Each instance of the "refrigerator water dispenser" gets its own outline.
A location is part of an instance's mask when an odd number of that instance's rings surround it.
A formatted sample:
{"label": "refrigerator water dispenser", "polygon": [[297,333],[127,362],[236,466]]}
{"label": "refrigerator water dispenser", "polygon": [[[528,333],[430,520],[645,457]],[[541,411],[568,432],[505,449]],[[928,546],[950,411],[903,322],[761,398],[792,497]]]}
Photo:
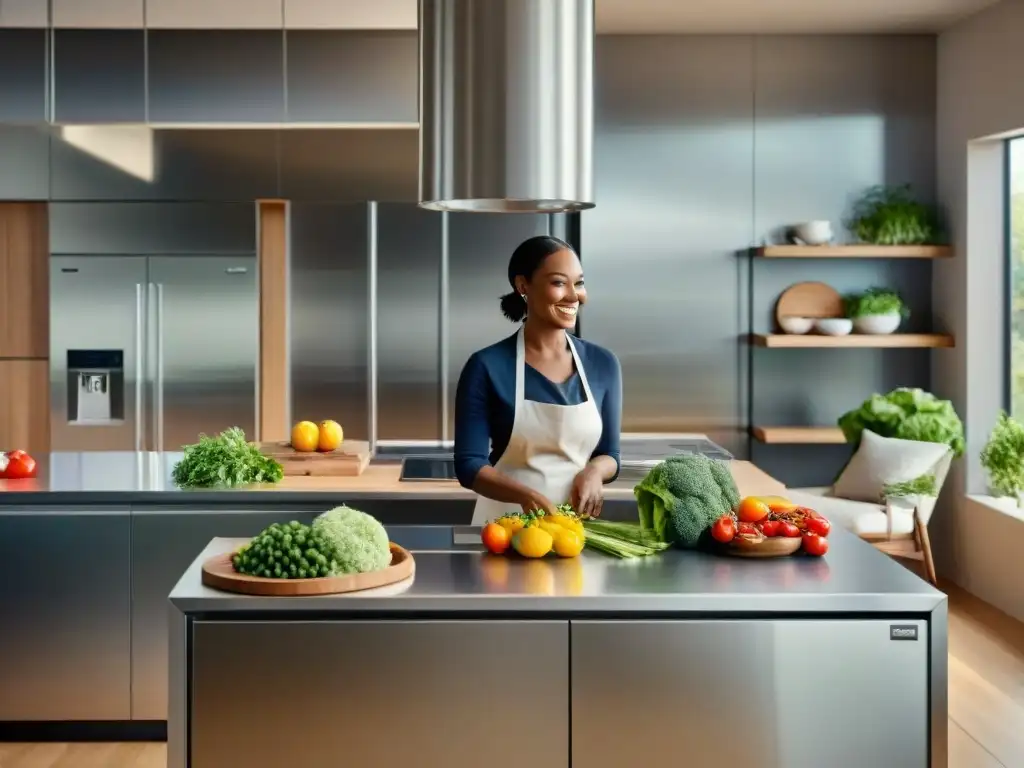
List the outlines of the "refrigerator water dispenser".
{"label": "refrigerator water dispenser", "polygon": [[124,421],[124,354],[122,350],[67,350],[67,390],[68,396],[67,411],[69,424],[89,425],[118,424]]}

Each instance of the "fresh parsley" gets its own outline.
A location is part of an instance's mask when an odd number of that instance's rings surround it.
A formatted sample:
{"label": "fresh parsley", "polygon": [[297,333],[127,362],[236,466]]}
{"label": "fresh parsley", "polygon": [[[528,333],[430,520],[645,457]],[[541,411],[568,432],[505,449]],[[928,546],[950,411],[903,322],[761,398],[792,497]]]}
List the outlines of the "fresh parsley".
{"label": "fresh parsley", "polygon": [[910,480],[884,485],[883,496],[887,498],[900,498],[910,496],[923,496],[934,497],[938,495],[937,483],[935,475],[931,473],[926,473]]}
{"label": "fresh parsley", "polygon": [[247,441],[243,429],[232,427],[213,437],[201,435],[198,443],[184,447],[184,456],[172,469],[172,480],[179,488],[227,488],[258,483],[276,483],[283,478],[283,468],[277,461],[261,453],[256,445]]}

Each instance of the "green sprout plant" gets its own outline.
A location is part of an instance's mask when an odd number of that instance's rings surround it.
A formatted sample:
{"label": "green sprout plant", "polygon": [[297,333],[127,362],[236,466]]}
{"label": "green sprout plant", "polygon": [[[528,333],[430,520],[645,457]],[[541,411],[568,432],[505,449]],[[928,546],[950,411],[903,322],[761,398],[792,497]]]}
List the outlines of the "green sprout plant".
{"label": "green sprout plant", "polygon": [[936,212],[933,208],[919,202],[914,198],[909,185],[878,186],[868,189],[855,205],[849,228],[861,242],[879,245],[916,245],[934,243],[938,236],[938,225]]}
{"label": "green sprout plant", "polygon": [[937,497],[938,493],[937,481],[934,473],[926,473],[910,480],[885,485],[883,491],[883,498],[903,498],[916,496]]}
{"label": "green sprout plant", "polygon": [[1006,413],[1001,412],[997,422],[990,435],[981,453],[980,461],[988,476],[991,488],[998,495],[1014,497],[1021,507],[1021,495],[1024,490],[1024,426]]}
{"label": "green sprout plant", "polygon": [[898,315],[904,319],[909,318],[909,311],[905,303],[897,292],[882,287],[872,287],[865,291],[857,293],[850,293],[843,297],[843,307],[845,316],[852,319],[869,316]]}

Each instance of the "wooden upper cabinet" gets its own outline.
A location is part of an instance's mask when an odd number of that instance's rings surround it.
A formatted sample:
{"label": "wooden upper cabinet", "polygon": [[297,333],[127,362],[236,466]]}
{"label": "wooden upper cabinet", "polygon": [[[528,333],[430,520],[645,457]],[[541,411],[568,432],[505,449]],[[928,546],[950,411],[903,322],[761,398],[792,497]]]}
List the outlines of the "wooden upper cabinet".
{"label": "wooden upper cabinet", "polygon": [[47,203],[37,202],[0,203],[0,358],[47,359],[49,355],[49,248]]}
{"label": "wooden upper cabinet", "polygon": [[52,24],[56,28],[99,29],[142,29],[144,25],[144,0],[51,0]]}
{"label": "wooden upper cabinet", "polygon": [[47,0],[3,0],[0,4],[0,27],[47,28],[49,13]]}
{"label": "wooden upper cabinet", "polygon": [[283,25],[282,0],[218,0],[214,3],[207,0],[148,0],[146,7],[146,25],[152,29],[281,29]]}
{"label": "wooden upper cabinet", "polygon": [[50,451],[50,426],[49,363],[44,360],[0,360],[0,449],[7,450],[19,449],[37,453]]}

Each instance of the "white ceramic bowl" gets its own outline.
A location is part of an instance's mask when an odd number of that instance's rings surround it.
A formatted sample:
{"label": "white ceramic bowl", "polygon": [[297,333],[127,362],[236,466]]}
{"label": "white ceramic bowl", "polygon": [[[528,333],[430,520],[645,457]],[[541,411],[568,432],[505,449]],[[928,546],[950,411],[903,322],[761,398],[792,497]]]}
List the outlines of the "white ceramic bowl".
{"label": "white ceramic bowl", "polygon": [[899,327],[902,319],[899,314],[885,314],[883,315],[869,315],[858,317],[853,320],[853,327],[855,332],[859,334],[878,335],[886,335],[894,333]]}
{"label": "white ceramic bowl", "polygon": [[797,316],[784,316],[779,318],[779,324],[781,329],[784,333],[797,335],[806,334],[810,332],[814,326],[814,319],[812,318]]}
{"label": "white ceramic bowl", "polygon": [[819,333],[830,336],[844,336],[851,333],[853,326],[853,321],[847,318],[820,318],[815,321],[815,330]]}
{"label": "white ceramic bowl", "polygon": [[793,227],[793,235],[801,242],[810,246],[824,245],[832,241],[833,235],[830,221],[825,220],[820,220],[802,223]]}

